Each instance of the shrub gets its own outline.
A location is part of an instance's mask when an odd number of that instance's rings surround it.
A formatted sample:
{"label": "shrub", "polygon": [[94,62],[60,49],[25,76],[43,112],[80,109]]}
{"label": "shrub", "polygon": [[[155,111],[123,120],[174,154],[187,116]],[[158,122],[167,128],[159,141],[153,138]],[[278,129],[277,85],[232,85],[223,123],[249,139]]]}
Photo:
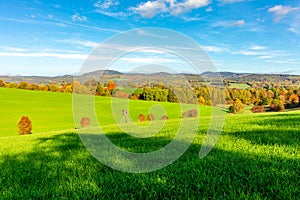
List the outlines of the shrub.
{"label": "shrub", "polygon": [[114,95],[112,96],[119,98],[123,98],[128,99],[129,98],[129,94],[125,93],[127,92],[120,91],[116,91]]}
{"label": "shrub", "polygon": [[241,101],[238,99],[236,99],[233,103],[233,105],[229,107],[229,111],[230,113],[234,113],[235,114],[239,112],[243,109],[243,105]]}
{"label": "shrub", "polygon": [[144,114],[139,114],[138,117],[138,122],[142,122],[145,121],[145,117]]}
{"label": "shrub", "polygon": [[155,119],[153,114],[151,113],[149,113],[147,117],[147,120],[150,121],[154,121]]}
{"label": "shrub", "polygon": [[32,123],[29,118],[30,117],[24,116],[23,115],[21,119],[18,123],[18,131],[20,135],[29,134],[31,134],[32,128]]}
{"label": "shrub", "polygon": [[252,113],[260,113],[265,112],[265,106],[255,106],[251,108]]}
{"label": "shrub", "polygon": [[282,111],[286,110],[285,109],[284,103],[278,99],[274,99],[270,107],[270,109],[271,109],[277,112]]}
{"label": "shrub", "polygon": [[90,119],[87,117],[82,117],[81,121],[80,122],[82,128],[85,128],[89,126],[90,124]]}
{"label": "shrub", "polygon": [[168,116],[165,115],[160,118],[162,120],[168,120],[169,119]]}
{"label": "shrub", "polygon": [[299,104],[299,99],[298,95],[294,94],[292,94],[289,99],[289,102],[294,105]]}
{"label": "shrub", "polygon": [[193,117],[197,117],[198,115],[198,111],[196,109],[192,109],[187,111],[186,111],[182,113],[181,118]]}

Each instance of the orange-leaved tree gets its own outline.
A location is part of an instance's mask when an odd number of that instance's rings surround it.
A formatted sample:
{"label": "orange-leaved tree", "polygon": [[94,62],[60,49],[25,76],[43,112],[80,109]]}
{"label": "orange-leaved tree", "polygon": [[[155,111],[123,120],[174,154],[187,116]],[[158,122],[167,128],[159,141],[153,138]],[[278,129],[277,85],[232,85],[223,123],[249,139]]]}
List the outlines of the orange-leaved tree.
{"label": "orange-leaved tree", "polygon": [[18,123],[18,131],[20,135],[29,134],[31,134],[32,128],[32,123],[29,118],[28,116],[22,116],[21,120]]}

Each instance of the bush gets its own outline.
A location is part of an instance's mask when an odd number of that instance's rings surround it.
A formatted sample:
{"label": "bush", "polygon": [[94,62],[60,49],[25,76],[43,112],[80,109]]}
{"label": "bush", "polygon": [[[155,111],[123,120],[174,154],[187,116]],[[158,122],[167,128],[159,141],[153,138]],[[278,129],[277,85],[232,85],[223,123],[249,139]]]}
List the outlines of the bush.
{"label": "bush", "polygon": [[139,114],[138,117],[138,122],[142,122],[145,121],[145,117],[144,114]]}
{"label": "bush", "polygon": [[128,99],[129,98],[129,94],[125,93],[127,92],[120,91],[116,91],[114,95],[113,96],[117,98],[123,98]]}
{"label": "bush", "polygon": [[275,111],[277,112],[286,110],[285,109],[285,107],[283,102],[278,99],[274,99],[270,107],[270,109]]}
{"label": "bush", "polygon": [[192,109],[187,111],[186,111],[182,113],[181,118],[193,117],[197,117],[198,115],[198,111],[196,109]]}
{"label": "bush", "polygon": [[260,113],[265,112],[265,106],[255,106],[251,108],[252,113]]}
{"label": "bush", "polygon": [[299,104],[299,99],[298,95],[294,94],[292,94],[289,99],[289,102],[294,105]]}
{"label": "bush", "polygon": [[18,131],[20,135],[29,134],[31,134],[32,128],[32,123],[29,118],[30,117],[24,116],[23,115],[21,119],[18,123]]}
{"label": "bush", "polygon": [[149,113],[147,117],[147,120],[150,121],[154,121],[155,119],[153,114],[151,113]]}
{"label": "bush", "polygon": [[235,114],[239,112],[243,109],[243,105],[241,101],[238,99],[236,99],[233,103],[233,105],[229,107],[229,111],[230,113],[234,113]]}
{"label": "bush", "polygon": [[161,117],[160,120],[168,120],[169,119],[168,116],[165,115]]}
{"label": "bush", "polygon": [[85,128],[89,126],[90,124],[90,119],[87,117],[82,117],[81,121],[80,122],[82,128]]}

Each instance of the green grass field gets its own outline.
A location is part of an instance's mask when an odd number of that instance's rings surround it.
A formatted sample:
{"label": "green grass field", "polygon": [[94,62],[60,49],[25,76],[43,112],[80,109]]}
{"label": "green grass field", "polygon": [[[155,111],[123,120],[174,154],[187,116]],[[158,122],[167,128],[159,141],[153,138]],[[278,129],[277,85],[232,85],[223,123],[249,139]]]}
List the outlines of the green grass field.
{"label": "green grass field", "polygon": [[[71,95],[55,93],[37,92],[9,89],[1,89],[1,121],[0,128],[2,136],[13,136],[0,138],[0,199],[172,199],[298,199],[300,195],[299,185],[300,181],[299,171],[300,167],[299,140],[300,112],[256,114],[227,115],[223,132],[215,147],[203,160],[198,157],[202,142],[205,136],[210,118],[205,116],[209,111],[209,107],[201,107],[203,115],[200,122],[198,133],[189,149],[177,160],[167,167],[153,172],[136,174],[126,173],[115,170],[102,164],[93,157],[84,146],[74,128],[72,113]],[[99,120],[106,124],[103,128],[111,141],[123,149],[134,152],[149,152],[159,149],[169,143],[174,137],[179,119],[180,111],[177,104],[163,104],[172,120],[168,121],[164,129],[158,134],[150,138],[135,138],[121,132],[111,119],[105,119],[104,115],[109,117],[109,98],[96,97],[96,108]],[[34,131],[32,135],[17,136],[16,124],[22,114],[29,115],[33,122]],[[156,102],[129,101],[133,116],[140,112],[146,112]]]}
{"label": "green grass field", "polygon": [[[74,130],[75,126],[73,118],[72,107],[72,95],[70,94],[23,90],[15,89],[0,88],[0,108],[1,112],[0,119],[0,137],[16,135],[18,134],[17,123],[23,115],[27,116],[31,119],[33,126],[33,134],[53,131]],[[174,103],[160,102],[162,103],[133,100],[129,102],[130,116],[133,122],[137,122],[137,117],[141,112],[146,116],[151,108],[154,106],[160,106],[164,108],[170,119],[178,119],[182,113],[179,105]],[[114,99],[112,102],[110,98],[96,96],[95,99],[95,109],[100,124],[103,125],[115,124],[115,120],[114,120],[111,107],[117,104],[122,104],[127,100],[121,99]],[[200,116],[209,116],[211,112],[211,108],[207,106],[200,107]],[[128,109],[125,107],[120,107],[120,109],[116,111],[121,115],[122,109]],[[189,106],[182,105],[184,109]],[[158,118],[162,117],[158,115]]]}
{"label": "green grass field", "polygon": [[229,87],[228,88],[244,89],[248,89],[250,86],[246,84],[238,83],[231,83]]}

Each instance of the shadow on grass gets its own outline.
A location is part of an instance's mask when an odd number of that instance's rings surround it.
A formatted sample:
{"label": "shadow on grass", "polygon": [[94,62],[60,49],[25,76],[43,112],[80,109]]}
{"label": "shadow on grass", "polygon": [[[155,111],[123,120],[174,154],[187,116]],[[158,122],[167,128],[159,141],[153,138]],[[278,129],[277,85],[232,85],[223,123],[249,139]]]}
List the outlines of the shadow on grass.
{"label": "shadow on grass", "polygon": [[248,140],[253,144],[276,145],[274,144],[281,145],[291,145],[295,146],[300,144],[300,135],[299,131],[300,123],[300,113],[298,114],[287,114],[261,115],[257,115],[252,119],[248,119],[244,124],[243,121],[236,120],[236,126],[239,126],[238,130],[229,130],[225,133],[239,138],[243,138]]}
{"label": "shadow on grass", "polygon": [[[37,139],[29,142],[36,142],[34,149],[26,153],[10,154],[1,153],[0,170],[0,181],[1,185],[0,194],[0,199],[146,199],[168,199],[172,198],[181,199],[211,199],[249,199],[296,199],[299,195],[299,171],[300,164],[299,160],[294,160],[274,158],[269,159],[252,155],[248,155],[216,149],[203,159],[197,158],[201,145],[193,144],[181,158],[167,167],[157,171],[143,174],[133,174],[117,171],[103,165],[90,155],[81,142],[78,134],[60,134]],[[148,151],[163,146],[171,141],[161,138],[142,140],[116,133],[110,135],[110,139],[119,144],[138,149],[143,147]]]}

